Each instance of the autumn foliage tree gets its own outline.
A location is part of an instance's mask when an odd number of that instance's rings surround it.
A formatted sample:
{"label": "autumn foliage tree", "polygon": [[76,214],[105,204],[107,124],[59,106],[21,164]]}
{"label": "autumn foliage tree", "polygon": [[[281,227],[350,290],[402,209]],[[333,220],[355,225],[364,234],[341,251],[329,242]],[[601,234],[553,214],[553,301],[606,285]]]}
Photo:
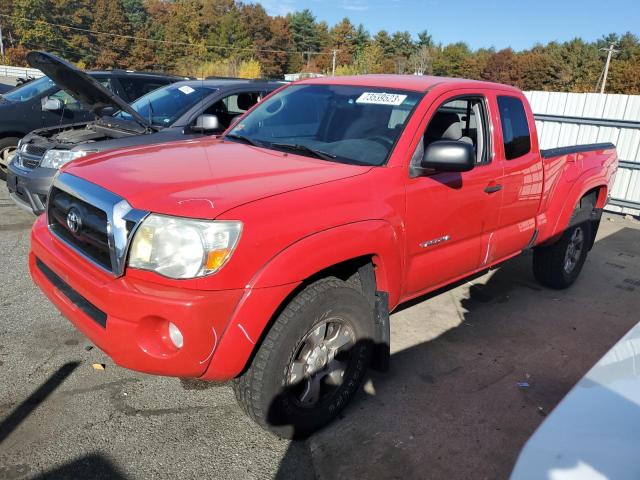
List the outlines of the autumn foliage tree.
{"label": "autumn foliage tree", "polygon": [[[99,69],[120,68],[126,68],[129,63],[129,52],[131,40],[125,36],[131,34],[123,6],[122,0],[95,0],[93,7],[93,18],[92,27],[94,44],[96,47],[95,52],[91,54],[91,62],[94,67]],[[119,36],[105,35],[112,32],[118,32]]]}
{"label": "autumn foliage tree", "polygon": [[590,42],[578,38],[565,42],[551,42],[524,50],[484,48],[473,50],[464,41],[441,45],[426,29],[414,36],[408,31],[388,31],[368,32],[364,25],[354,25],[347,16],[332,26],[317,19],[311,10],[306,9],[283,16],[271,16],[260,3],[231,0],[0,0],[0,20],[9,58],[16,63],[24,62],[24,53],[30,49],[49,50],[85,68],[128,68],[161,70],[200,77],[209,74],[227,75],[256,74],[258,65],[260,75],[277,79],[290,72],[314,72],[328,74],[332,72],[334,51],[337,74],[387,73],[424,74],[482,79],[515,85],[523,89],[566,91],[595,91],[603,70],[605,54],[600,50],[615,42],[619,51],[612,59],[606,90],[613,93],[640,93],[640,41],[635,34],[610,34]]}

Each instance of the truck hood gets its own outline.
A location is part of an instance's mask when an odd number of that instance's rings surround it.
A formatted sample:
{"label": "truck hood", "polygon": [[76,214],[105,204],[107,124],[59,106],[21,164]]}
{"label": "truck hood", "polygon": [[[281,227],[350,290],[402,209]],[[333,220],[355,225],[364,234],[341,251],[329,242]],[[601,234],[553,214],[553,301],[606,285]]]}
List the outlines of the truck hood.
{"label": "truck hood", "polygon": [[310,186],[337,180],[365,173],[373,167],[349,165],[332,162],[214,139],[199,139],[99,153],[71,163],[62,168],[65,172],[85,179],[123,197],[135,208],[163,214],[208,219],[212,219],[232,208],[263,198]]}
{"label": "truck hood", "polygon": [[27,56],[27,60],[32,67],[40,70],[59,86],[73,97],[88,107],[92,113],[100,118],[104,109],[111,108],[124,111],[131,115],[134,120],[146,129],[150,127],[147,121],[134,110],[119,96],[103,87],[99,82],[71,64],[49,53],[38,51],[32,51]]}

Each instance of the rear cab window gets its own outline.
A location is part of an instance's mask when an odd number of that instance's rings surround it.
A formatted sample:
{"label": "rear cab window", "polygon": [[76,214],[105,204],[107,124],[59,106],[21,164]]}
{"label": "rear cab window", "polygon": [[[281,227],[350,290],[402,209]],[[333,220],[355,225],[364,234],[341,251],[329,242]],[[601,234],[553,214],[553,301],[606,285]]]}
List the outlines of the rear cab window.
{"label": "rear cab window", "polygon": [[498,96],[497,100],[500,116],[502,131],[505,156],[507,160],[516,159],[530,152],[531,146],[531,141],[526,112],[523,103],[519,98],[508,96]]}

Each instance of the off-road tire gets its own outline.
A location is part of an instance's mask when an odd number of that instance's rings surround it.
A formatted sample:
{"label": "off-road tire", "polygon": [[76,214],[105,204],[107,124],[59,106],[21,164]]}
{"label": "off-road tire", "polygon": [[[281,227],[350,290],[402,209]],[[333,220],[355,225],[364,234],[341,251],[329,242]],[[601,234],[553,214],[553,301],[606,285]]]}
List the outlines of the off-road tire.
{"label": "off-road tire", "polygon": [[[533,270],[536,280],[543,285],[555,289],[563,289],[567,288],[573,284],[579,275],[586,259],[592,235],[590,222],[584,222],[568,228],[557,242],[547,246],[538,247],[534,249],[533,258]],[[578,230],[582,231],[583,242],[581,250],[572,269],[569,271],[565,268],[567,253]]]}
{"label": "off-road tire", "polygon": [[[233,381],[233,388],[239,403],[245,412],[262,427],[284,438],[304,438],[321,428],[335,418],[357,392],[371,358],[375,328],[372,307],[363,294],[345,282],[333,277],[328,277],[310,284],[296,295],[281,312],[263,340],[251,364],[244,373]],[[287,386],[287,371],[296,354],[297,347],[306,335],[330,315],[344,318],[351,326],[355,335],[355,343],[351,348],[342,383],[330,396],[312,407],[300,407],[291,397],[291,387]]]}

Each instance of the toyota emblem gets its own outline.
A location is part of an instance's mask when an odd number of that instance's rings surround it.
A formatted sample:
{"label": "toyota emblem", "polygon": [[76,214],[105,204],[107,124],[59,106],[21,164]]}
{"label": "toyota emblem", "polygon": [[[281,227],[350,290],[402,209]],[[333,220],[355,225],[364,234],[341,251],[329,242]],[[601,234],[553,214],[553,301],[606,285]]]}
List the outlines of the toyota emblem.
{"label": "toyota emblem", "polygon": [[72,233],[77,234],[80,230],[82,226],[82,220],[79,212],[75,208],[71,208],[67,213],[66,222],[69,229]]}

